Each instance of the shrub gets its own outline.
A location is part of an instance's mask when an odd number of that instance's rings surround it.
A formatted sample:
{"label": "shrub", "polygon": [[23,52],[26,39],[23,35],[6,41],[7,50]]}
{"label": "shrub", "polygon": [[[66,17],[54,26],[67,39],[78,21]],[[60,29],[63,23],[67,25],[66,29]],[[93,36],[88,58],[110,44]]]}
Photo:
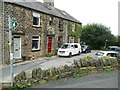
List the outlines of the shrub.
{"label": "shrub", "polygon": [[109,69],[105,69],[104,72],[111,72],[111,70]]}
{"label": "shrub", "polygon": [[87,73],[74,73],[73,76],[76,77],[82,77],[87,75]]}
{"label": "shrub", "polygon": [[111,56],[104,56],[101,58],[107,59],[111,58]]}
{"label": "shrub", "polygon": [[87,56],[85,57],[83,58],[85,59],[89,59],[87,60],[93,59],[93,57]]}
{"label": "shrub", "polygon": [[54,53],[46,53],[45,55],[48,57],[50,57],[54,55]]}

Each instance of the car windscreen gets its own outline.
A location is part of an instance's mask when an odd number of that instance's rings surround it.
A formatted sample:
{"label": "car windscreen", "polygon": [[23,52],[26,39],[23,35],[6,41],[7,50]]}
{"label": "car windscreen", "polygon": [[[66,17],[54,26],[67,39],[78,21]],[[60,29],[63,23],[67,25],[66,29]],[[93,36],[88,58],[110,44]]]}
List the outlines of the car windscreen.
{"label": "car windscreen", "polygon": [[66,44],[64,45],[62,45],[61,48],[64,49],[70,48],[70,45]]}
{"label": "car windscreen", "polygon": [[99,56],[103,56],[105,54],[102,52],[98,52],[94,55]]}

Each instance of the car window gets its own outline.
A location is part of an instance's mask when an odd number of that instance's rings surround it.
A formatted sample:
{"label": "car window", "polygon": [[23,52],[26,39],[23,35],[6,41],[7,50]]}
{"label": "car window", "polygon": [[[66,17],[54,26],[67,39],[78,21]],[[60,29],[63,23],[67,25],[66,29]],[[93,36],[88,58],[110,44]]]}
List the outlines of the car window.
{"label": "car window", "polygon": [[116,51],[120,51],[120,48],[117,48]]}
{"label": "car window", "polygon": [[117,53],[117,57],[120,57],[120,53]]}
{"label": "car window", "polygon": [[103,56],[105,54],[102,52],[98,52],[94,55],[99,56]]}
{"label": "car window", "polygon": [[78,48],[78,45],[74,45],[75,48]]}
{"label": "car window", "polygon": [[83,48],[86,46],[81,46]]}
{"label": "car window", "polygon": [[117,53],[108,53],[107,56],[116,57],[117,57]]}
{"label": "car window", "polygon": [[70,48],[70,45],[66,44],[64,45],[62,45],[61,48],[63,49]]}
{"label": "car window", "polygon": [[74,48],[74,45],[72,45],[70,46]]}

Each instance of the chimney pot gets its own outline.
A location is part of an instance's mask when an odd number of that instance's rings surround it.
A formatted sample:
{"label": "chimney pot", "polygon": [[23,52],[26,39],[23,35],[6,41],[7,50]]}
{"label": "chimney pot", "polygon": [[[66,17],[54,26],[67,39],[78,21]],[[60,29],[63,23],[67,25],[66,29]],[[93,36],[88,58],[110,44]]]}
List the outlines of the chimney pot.
{"label": "chimney pot", "polygon": [[49,5],[53,7],[54,7],[54,0],[43,0],[45,4]]}

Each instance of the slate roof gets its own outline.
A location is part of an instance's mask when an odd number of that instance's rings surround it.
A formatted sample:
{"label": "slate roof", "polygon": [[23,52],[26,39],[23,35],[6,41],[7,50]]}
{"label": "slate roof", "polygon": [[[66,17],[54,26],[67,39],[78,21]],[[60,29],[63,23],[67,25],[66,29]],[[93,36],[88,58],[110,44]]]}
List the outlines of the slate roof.
{"label": "slate roof", "polygon": [[35,2],[27,2],[24,0],[21,1],[23,2],[14,2],[14,0],[4,0],[4,2],[7,2],[22,6],[27,8],[35,10],[48,14],[61,18],[67,20],[78,23],[83,24],[81,22],[76,19],[66,12],[62,10],[58,9],[54,7],[52,7],[43,3],[37,1]]}

